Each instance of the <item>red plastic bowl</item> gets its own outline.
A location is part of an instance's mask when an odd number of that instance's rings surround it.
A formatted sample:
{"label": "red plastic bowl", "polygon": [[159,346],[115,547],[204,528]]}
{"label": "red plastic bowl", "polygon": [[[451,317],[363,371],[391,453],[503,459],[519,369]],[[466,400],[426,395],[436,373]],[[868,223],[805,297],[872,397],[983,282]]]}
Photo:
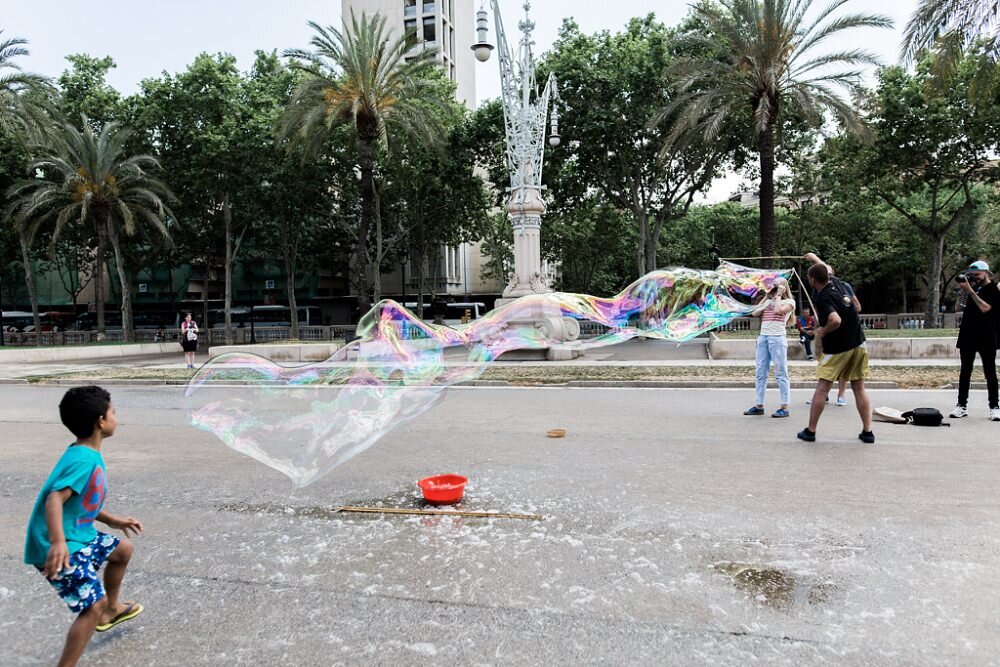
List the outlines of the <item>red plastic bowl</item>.
{"label": "red plastic bowl", "polygon": [[433,505],[448,505],[461,502],[468,479],[462,476],[453,474],[445,474],[429,477],[418,481],[418,485],[422,490],[425,501]]}

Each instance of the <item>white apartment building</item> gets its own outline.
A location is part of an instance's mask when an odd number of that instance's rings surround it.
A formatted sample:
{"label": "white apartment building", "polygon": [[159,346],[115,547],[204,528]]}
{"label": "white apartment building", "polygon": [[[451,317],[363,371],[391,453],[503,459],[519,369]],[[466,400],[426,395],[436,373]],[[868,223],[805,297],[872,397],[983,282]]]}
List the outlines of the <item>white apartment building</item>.
{"label": "white apartment building", "polygon": [[[347,23],[353,15],[378,13],[386,17],[387,24],[397,35],[405,31],[413,31],[424,43],[424,48],[435,48],[438,52],[438,59],[450,79],[457,84],[456,98],[471,109],[476,107],[476,61],[471,46],[476,42],[475,23],[476,0],[342,0],[342,16]],[[435,293],[454,297],[497,296],[503,291],[503,282],[481,279],[481,271],[486,261],[477,244],[463,244],[457,247],[441,247],[437,264]],[[418,287],[416,266],[408,263],[405,269],[382,277],[383,292],[387,295],[407,295],[408,300],[414,296]],[[431,290],[430,277],[433,272],[428,266],[425,270],[426,288]],[[497,66],[493,63],[484,66]]]}

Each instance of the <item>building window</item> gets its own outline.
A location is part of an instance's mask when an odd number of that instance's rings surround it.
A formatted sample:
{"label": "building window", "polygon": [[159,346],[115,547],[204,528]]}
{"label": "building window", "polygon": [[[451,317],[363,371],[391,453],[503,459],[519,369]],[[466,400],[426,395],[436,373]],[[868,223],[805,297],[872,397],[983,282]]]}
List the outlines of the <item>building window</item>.
{"label": "building window", "polygon": [[436,4],[434,0],[429,1],[425,0],[423,3],[422,8],[424,14],[434,13],[436,9]]}
{"label": "building window", "polygon": [[404,21],[404,31],[407,36],[416,38],[417,28],[417,23],[416,19],[408,19]]}
{"label": "building window", "polygon": [[416,16],[416,8],[417,0],[404,0],[404,16]]}
{"label": "building window", "polygon": [[423,20],[423,39],[427,42],[436,42],[436,17],[425,17]]}

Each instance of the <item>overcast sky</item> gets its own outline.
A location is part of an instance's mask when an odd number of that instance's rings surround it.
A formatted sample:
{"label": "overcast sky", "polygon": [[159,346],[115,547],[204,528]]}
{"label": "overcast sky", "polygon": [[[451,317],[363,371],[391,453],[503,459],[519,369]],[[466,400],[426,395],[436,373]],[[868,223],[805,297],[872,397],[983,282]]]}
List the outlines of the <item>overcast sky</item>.
{"label": "overcast sky", "polygon": [[[109,74],[109,82],[125,95],[135,92],[142,79],[182,71],[200,52],[227,52],[236,56],[242,69],[251,65],[254,51],[306,47],[311,34],[306,22],[312,20],[322,24],[340,24],[340,0],[145,0],[113,6],[66,0],[6,1],[0,20],[4,38],[19,37],[29,40],[30,56],[16,60],[24,69],[55,77],[66,69],[65,57],[70,54],[111,55],[118,67]],[[654,13],[666,24],[675,24],[689,11],[686,0],[534,0],[531,14],[536,22],[536,53],[542,53],[552,44],[564,17],[573,17],[585,32],[622,29],[630,17]],[[845,42],[830,45],[838,48],[861,47],[877,52],[886,63],[897,62],[901,32],[918,0],[882,0],[876,3],[854,0],[846,6],[846,11],[879,11],[896,20],[896,31],[853,31]],[[477,89],[479,101],[499,95],[499,77],[495,59],[477,68]],[[501,0],[501,7],[512,47],[517,23],[523,13],[523,0]],[[722,192],[735,186],[731,178],[712,190]],[[829,0],[816,0],[815,7],[824,7]]]}

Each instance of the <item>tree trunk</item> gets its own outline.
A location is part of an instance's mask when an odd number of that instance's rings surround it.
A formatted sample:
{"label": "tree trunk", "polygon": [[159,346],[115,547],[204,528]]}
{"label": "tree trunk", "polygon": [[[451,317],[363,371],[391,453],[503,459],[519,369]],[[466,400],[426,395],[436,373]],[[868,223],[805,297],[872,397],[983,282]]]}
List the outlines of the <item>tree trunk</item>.
{"label": "tree trunk", "polygon": [[648,273],[656,270],[657,266],[657,251],[658,237],[653,231],[647,234],[646,255],[646,273]]}
{"label": "tree trunk", "polygon": [[121,305],[122,321],[124,342],[129,343],[134,341],[134,329],[132,315],[132,309],[130,289],[128,278],[125,272],[124,263],[117,234],[112,233],[110,236],[114,253],[117,273],[121,290]]}
{"label": "tree trunk", "polygon": [[97,246],[95,258],[95,294],[98,340],[103,340],[106,331],[105,324],[105,307],[104,272],[106,265],[106,261],[108,234],[108,213],[104,211],[95,211],[96,217]]}
{"label": "tree trunk", "polygon": [[[229,194],[225,193],[222,200],[222,207],[225,230],[225,271],[224,278],[225,282],[224,311],[225,340],[227,345],[233,345],[232,316],[232,276],[235,259],[233,249],[232,220],[232,213]],[[208,321],[203,321],[204,326],[209,327]]]}
{"label": "tree trunk", "polygon": [[908,312],[908,302],[907,277],[905,273],[901,273],[900,275],[902,287],[901,293],[902,299],[902,308],[901,312]]}
{"label": "tree trunk", "polygon": [[357,293],[357,305],[359,309],[359,317],[363,317],[370,308],[370,303],[367,285],[367,238],[375,207],[373,139],[360,138],[360,163],[362,187],[362,207],[355,252],[355,278]]}
{"label": "tree trunk", "polygon": [[417,313],[419,318],[424,320],[423,296],[426,290],[425,273],[426,250],[422,244],[418,259],[418,278]]}
{"label": "tree trunk", "polygon": [[295,276],[296,264],[296,259],[293,252],[292,253],[286,244],[286,248],[284,255],[287,283],[287,290],[290,313],[290,337],[294,340],[300,340],[300,332],[295,289],[296,280]]}
{"label": "tree trunk", "polygon": [[381,265],[383,253],[383,242],[381,216],[377,200],[374,210],[374,217],[376,228],[376,250],[375,261],[373,269],[373,302],[378,303],[382,298],[381,269]]}
{"label": "tree trunk", "polygon": [[944,240],[945,234],[939,232],[933,234],[931,238],[932,244],[932,252],[931,265],[928,270],[927,277],[927,288],[928,292],[924,310],[925,322],[924,327],[928,329],[938,328],[938,315],[941,296],[941,282],[940,278],[942,270],[943,260]]}
{"label": "tree trunk", "polygon": [[[760,135],[759,144],[761,176],[759,198],[759,213],[760,253],[762,257],[770,257],[774,255],[776,243],[776,231],[774,205],[775,192],[774,185],[775,150],[774,141],[774,127],[772,122]],[[762,259],[762,266],[771,267],[771,259]]]}
{"label": "tree trunk", "polygon": [[19,235],[22,256],[22,260],[29,297],[31,305],[37,345],[41,345],[41,326],[37,292],[33,267],[30,257],[28,239],[22,231]]}
{"label": "tree trunk", "polygon": [[636,256],[638,276],[643,276],[648,272],[646,268],[646,260],[647,254],[646,247],[649,229],[647,216],[645,210],[634,210],[633,214],[638,223],[639,233],[638,246],[636,250]]}

